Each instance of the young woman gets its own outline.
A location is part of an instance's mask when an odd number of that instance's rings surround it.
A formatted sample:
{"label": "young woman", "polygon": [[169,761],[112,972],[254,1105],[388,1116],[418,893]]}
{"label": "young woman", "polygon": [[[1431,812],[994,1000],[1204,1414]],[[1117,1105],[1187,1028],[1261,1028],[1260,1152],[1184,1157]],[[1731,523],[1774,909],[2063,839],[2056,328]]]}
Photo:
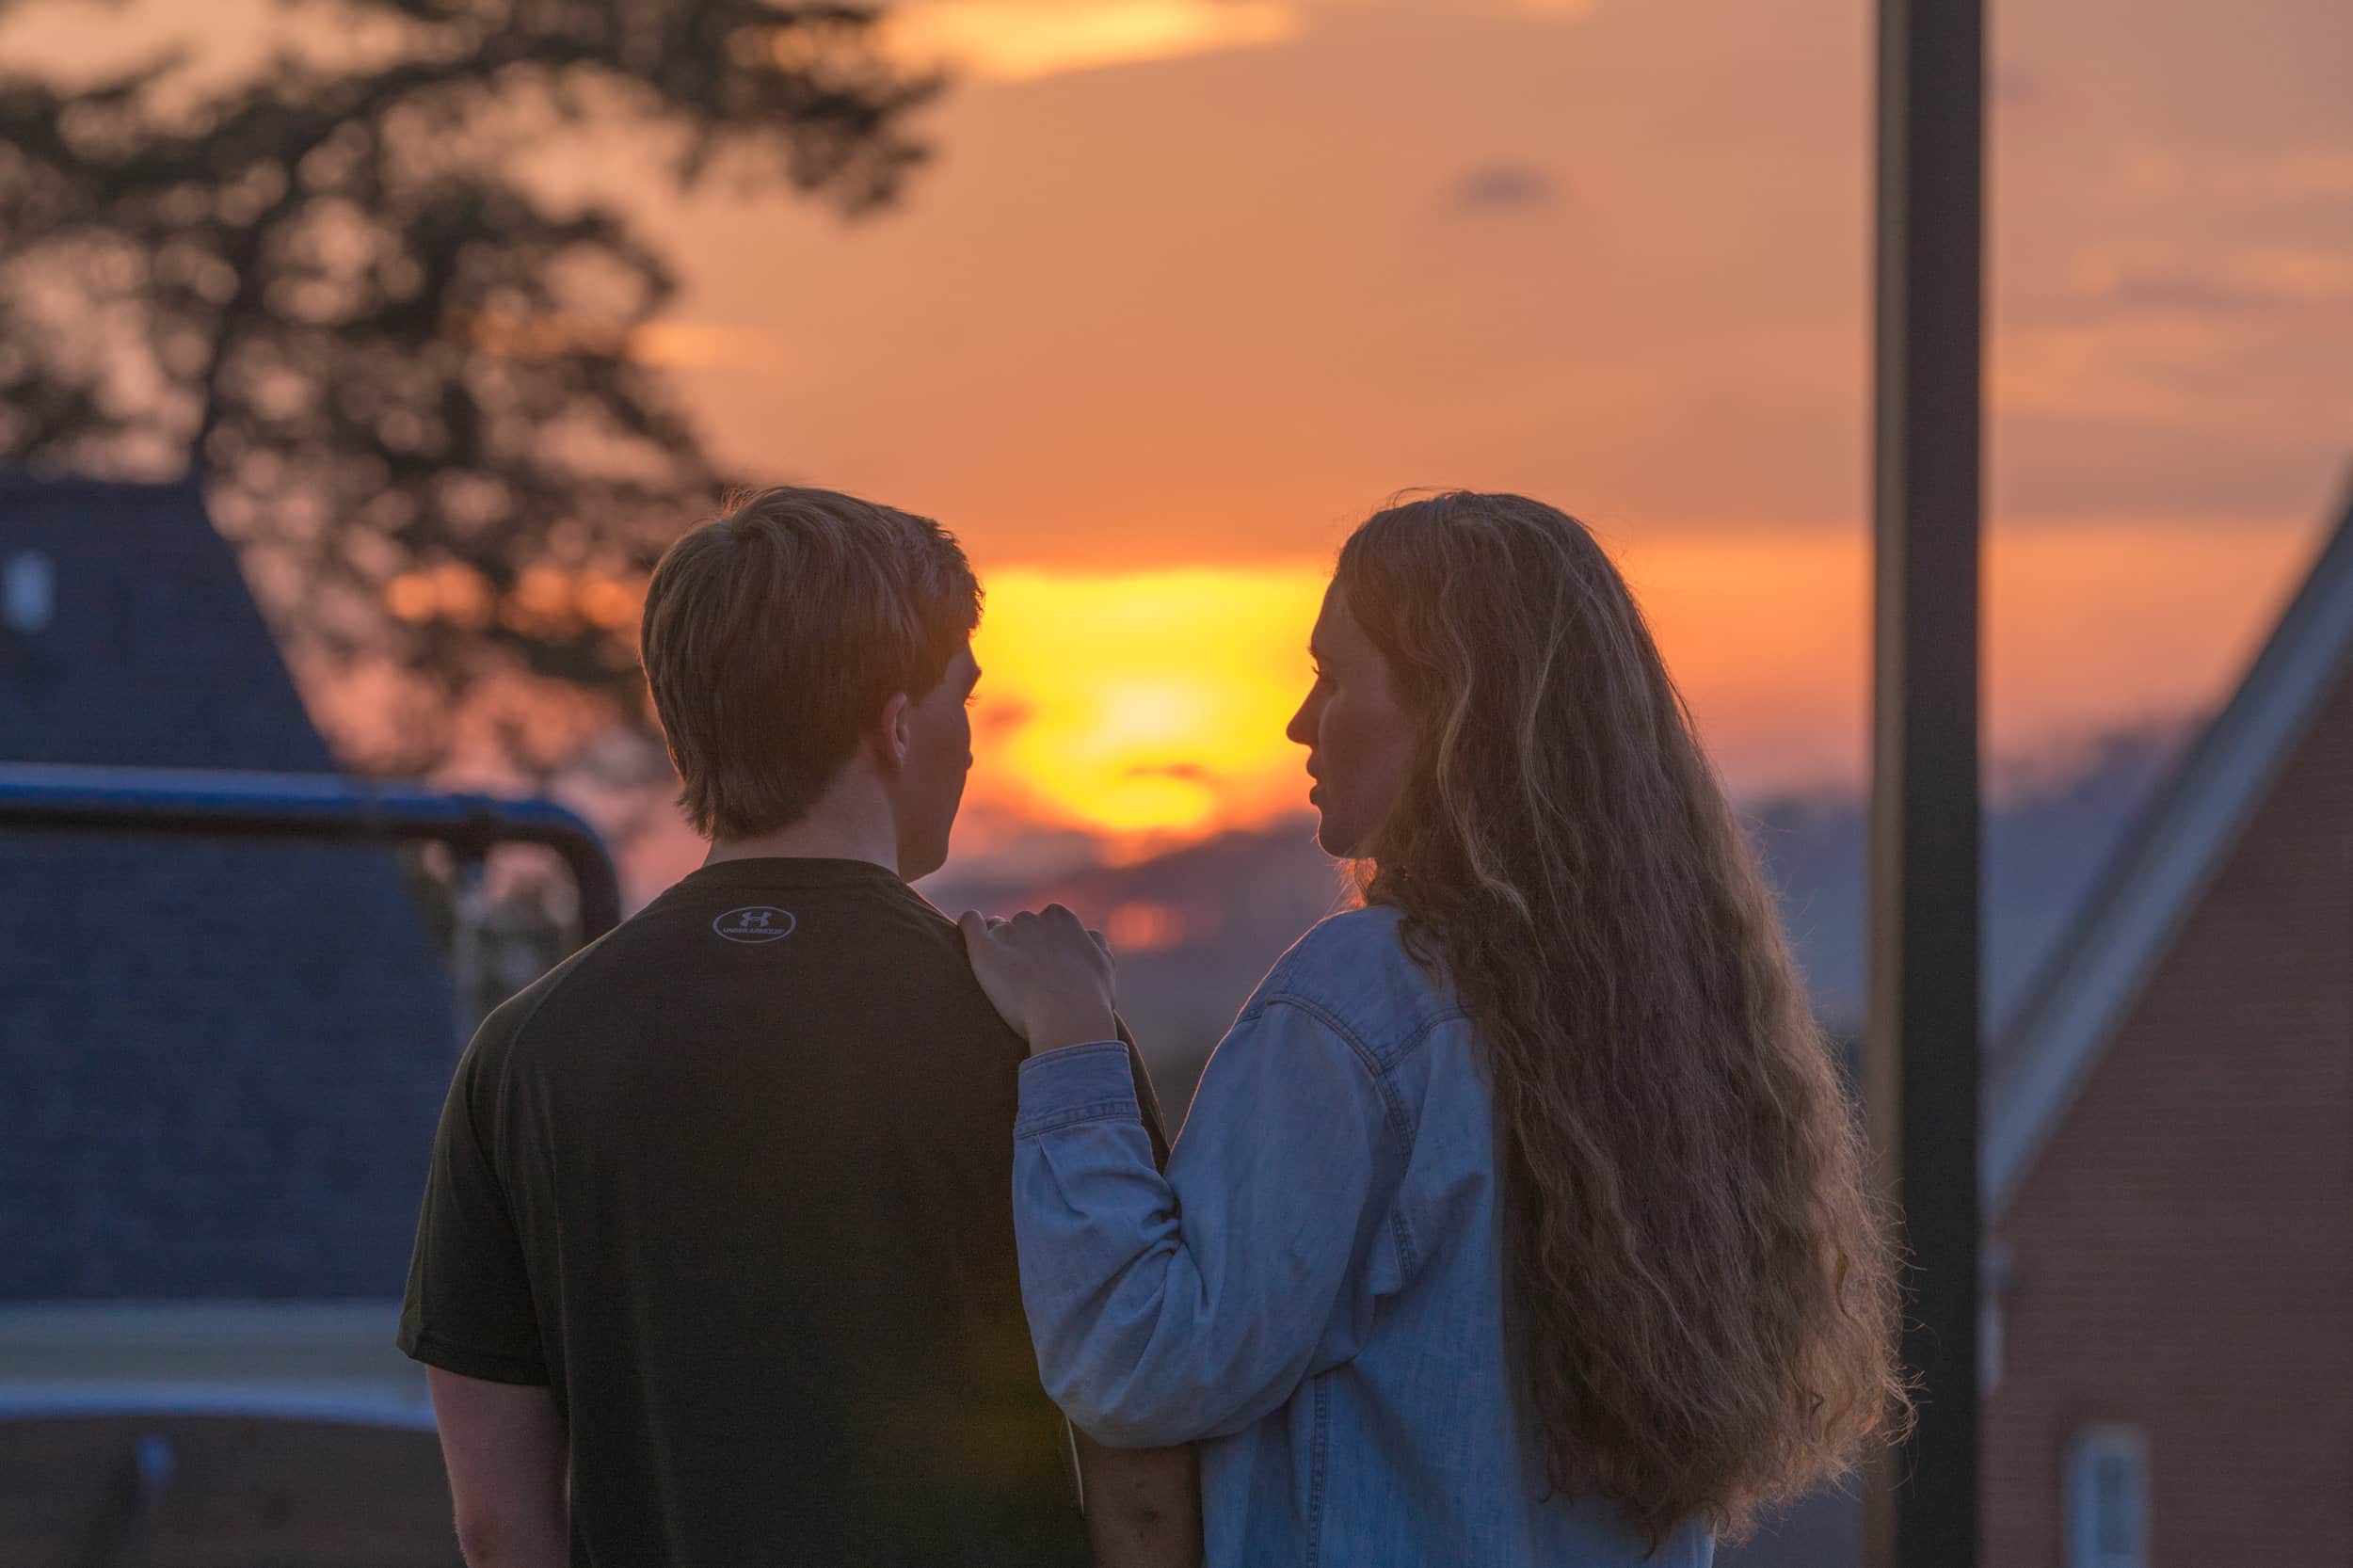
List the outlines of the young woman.
{"label": "young woman", "polygon": [[1839,1474],[1906,1403],[1891,1353],[1895,1302],[1891,1248],[1865,1186],[1860,1141],[1759,872],[1625,583],[1577,521],[1519,496],[1451,493],[1384,510],[1348,539],[1312,638],[1317,679],[1288,733],[1305,748],[1324,850],[1359,862],[1363,906],[1319,924],[1275,966],[1212,1057],[1164,1176],[1156,1170],[1112,1022],[1112,961],[1067,910],[963,924],[977,974],[1033,1052],[1022,1074],[1014,1192],[1024,1293],[1046,1387],[1079,1426],[1114,1446],[1200,1442],[1208,1558],[1212,1568],[1702,1564],[1763,1507]]}

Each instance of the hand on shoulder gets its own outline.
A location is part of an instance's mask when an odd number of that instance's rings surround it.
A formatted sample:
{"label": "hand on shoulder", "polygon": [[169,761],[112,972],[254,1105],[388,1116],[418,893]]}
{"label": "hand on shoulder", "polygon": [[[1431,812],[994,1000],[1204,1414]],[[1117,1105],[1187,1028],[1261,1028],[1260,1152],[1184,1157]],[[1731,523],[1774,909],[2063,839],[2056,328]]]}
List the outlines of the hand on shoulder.
{"label": "hand on shoulder", "polygon": [[1025,911],[1006,920],[967,910],[957,919],[972,969],[993,1005],[1010,1027],[1026,1036],[1032,1055],[1073,1045],[1116,1038],[1114,963],[1107,942],[1066,907],[1056,903],[1038,912]]}

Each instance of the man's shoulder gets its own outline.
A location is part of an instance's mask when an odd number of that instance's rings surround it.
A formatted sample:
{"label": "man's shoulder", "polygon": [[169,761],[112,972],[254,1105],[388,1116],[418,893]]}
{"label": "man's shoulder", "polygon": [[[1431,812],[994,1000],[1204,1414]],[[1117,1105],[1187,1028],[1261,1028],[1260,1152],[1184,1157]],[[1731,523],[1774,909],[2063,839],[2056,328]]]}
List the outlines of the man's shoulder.
{"label": "man's shoulder", "polygon": [[625,926],[587,943],[488,1012],[478,1027],[466,1051],[466,1064],[476,1072],[502,1062],[515,1050],[530,1021],[549,1000],[566,986]]}
{"label": "man's shoulder", "polygon": [[[696,984],[705,1004],[719,1003],[742,984],[746,1005],[771,1006],[776,977],[754,963],[739,974],[732,962],[768,951],[766,945],[713,930],[714,911],[738,893],[685,899],[665,895],[556,966],[487,1015],[468,1052],[470,1069],[478,1075],[526,1061],[548,1065],[547,1047],[582,1035],[611,1035],[625,1018],[642,1024],[664,1011],[646,1007],[645,996]],[[824,935],[826,955],[792,968],[798,984],[815,984],[809,1000],[838,1025],[871,1012],[877,1026],[902,1032],[919,1016],[927,1027],[985,1039],[990,1046],[1018,1046],[972,978],[956,924],[912,889],[902,886],[832,895],[822,913],[805,906],[779,914],[766,905],[778,944]]]}

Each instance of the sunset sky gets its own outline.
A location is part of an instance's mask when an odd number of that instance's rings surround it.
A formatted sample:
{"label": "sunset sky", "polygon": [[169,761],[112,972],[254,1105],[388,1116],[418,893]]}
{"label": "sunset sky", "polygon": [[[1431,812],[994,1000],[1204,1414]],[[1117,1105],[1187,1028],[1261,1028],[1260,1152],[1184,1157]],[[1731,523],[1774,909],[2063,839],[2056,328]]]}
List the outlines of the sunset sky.
{"label": "sunset sky", "polygon": [[[584,142],[536,172],[563,190],[624,199],[688,281],[674,320],[640,349],[675,369],[718,449],[749,472],[855,489],[937,517],[961,536],[991,587],[978,800],[1002,819],[1186,836],[1299,806],[1298,757],[1282,738],[1325,564],[1351,523],[1400,487],[1522,488],[1587,519],[1625,563],[1724,767],[1742,792],[1857,780],[1865,729],[1869,7],[1853,0],[917,0],[893,8],[892,45],[914,60],[954,59],[962,79],[923,121],[939,152],[898,211],[852,226],[786,198],[667,192],[647,149]],[[2353,16],[2344,0],[2044,0],[1994,8],[1989,724],[1997,756],[2025,756],[2218,697],[2293,585],[2353,472]],[[233,54],[272,24],[264,0],[181,1],[145,16]],[[87,48],[21,22],[0,47]]]}
{"label": "sunset sky", "polygon": [[[1469,0],[939,0],[898,12],[904,47],[952,53],[968,76],[930,120],[941,152],[899,215],[847,230],[807,209],[663,204],[693,284],[680,314],[752,329],[680,347],[681,370],[725,450],[763,470],[883,494],[947,520],[994,583],[981,650],[1003,728],[974,791],[1102,827],[1193,829],[1299,803],[1299,758],[1279,734],[1305,671],[1300,647],[1329,554],[1351,524],[1395,488],[1440,483],[1526,489],[1584,517],[1622,554],[1725,769],[1745,791],[1858,779],[1865,727],[1869,10],[1863,3],[1598,0],[1584,5]],[[2332,0],[2266,3],[2261,24],[2187,0],[2061,0],[1995,9],[1989,717],[1997,754],[2034,753],[2218,696],[2308,558],[2353,460],[2353,22]]]}

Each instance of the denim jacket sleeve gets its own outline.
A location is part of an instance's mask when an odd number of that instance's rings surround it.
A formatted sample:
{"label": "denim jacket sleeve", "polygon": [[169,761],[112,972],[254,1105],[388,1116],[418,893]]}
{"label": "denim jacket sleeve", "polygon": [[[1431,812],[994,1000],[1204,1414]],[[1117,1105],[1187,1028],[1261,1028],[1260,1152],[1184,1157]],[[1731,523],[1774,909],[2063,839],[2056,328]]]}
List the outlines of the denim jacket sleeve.
{"label": "denim jacket sleeve", "polygon": [[1082,1046],[1036,1057],[1023,1068],[1013,1178],[1023,1295],[1047,1390],[1080,1428],[1113,1445],[1160,1446],[1232,1433],[1281,1406],[1305,1378],[1353,1358],[1371,1322],[1370,1262],[1405,1162],[1403,1144],[1369,1061],[1335,1021],[1305,998],[1259,998],[1213,1053],[1164,1177],[1155,1169],[1121,1046]]}

